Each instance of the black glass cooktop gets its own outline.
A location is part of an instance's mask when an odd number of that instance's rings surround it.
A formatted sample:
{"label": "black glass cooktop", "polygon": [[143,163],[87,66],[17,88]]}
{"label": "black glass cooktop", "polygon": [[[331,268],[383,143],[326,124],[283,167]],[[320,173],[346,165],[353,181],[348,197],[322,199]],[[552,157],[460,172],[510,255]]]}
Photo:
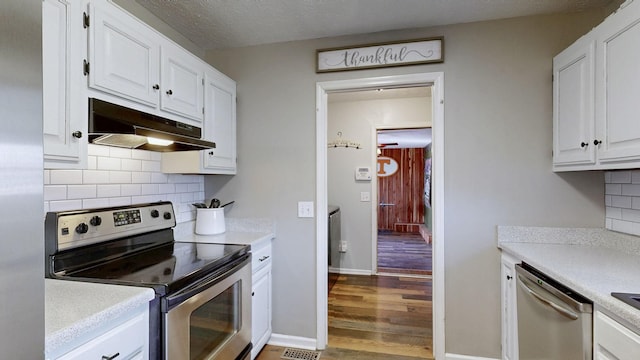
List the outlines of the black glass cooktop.
{"label": "black glass cooktop", "polygon": [[227,265],[248,256],[248,246],[240,245],[210,244],[171,242],[149,249],[120,257],[95,265],[62,273],[59,277],[70,279],[99,281],[105,283],[145,286],[153,287],[159,295],[170,292],[181,287],[185,284],[206,276]]}

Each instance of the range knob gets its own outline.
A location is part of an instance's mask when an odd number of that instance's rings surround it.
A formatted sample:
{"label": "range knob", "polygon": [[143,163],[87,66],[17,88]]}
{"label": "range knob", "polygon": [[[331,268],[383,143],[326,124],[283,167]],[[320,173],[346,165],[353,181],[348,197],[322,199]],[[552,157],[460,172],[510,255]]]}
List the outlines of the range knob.
{"label": "range knob", "polygon": [[152,218],[158,218],[159,216],[159,211],[155,209],[153,209],[150,214]]}
{"label": "range knob", "polygon": [[169,220],[173,217],[172,216],[170,212],[165,212],[163,215],[164,219]]}
{"label": "range knob", "polygon": [[85,223],[79,223],[81,224],[77,225],[75,229],[76,233],[80,234],[84,234],[88,232],[88,228],[89,228],[87,224]]}
{"label": "range knob", "polygon": [[101,217],[97,216],[95,216],[90,219],[90,224],[93,226],[97,226],[101,225],[102,221]]}

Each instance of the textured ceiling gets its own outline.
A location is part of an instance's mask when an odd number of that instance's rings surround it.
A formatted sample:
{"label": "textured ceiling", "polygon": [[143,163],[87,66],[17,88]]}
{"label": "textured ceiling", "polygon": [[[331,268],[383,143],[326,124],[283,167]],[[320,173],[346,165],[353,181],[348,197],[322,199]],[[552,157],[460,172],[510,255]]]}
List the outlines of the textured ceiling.
{"label": "textured ceiling", "polygon": [[616,0],[135,0],[204,50],[247,46],[272,43],[375,32],[425,27],[549,13],[558,13],[582,11],[591,8],[606,6]]}

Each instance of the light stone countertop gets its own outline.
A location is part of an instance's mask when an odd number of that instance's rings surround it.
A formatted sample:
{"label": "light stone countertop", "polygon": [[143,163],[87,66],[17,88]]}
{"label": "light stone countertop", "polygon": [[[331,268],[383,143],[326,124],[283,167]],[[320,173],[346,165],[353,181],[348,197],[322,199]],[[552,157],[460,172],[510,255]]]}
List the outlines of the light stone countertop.
{"label": "light stone countertop", "polygon": [[231,244],[251,245],[253,249],[261,247],[266,242],[275,238],[275,226],[273,220],[265,218],[260,218],[256,219],[250,218],[225,218],[225,225],[226,230],[224,233],[215,235],[199,235],[194,232],[195,226],[195,222],[188,222],[179,224],[174,230],[174,237],[176,241],[183,242]]}
{"label": "light stone countertop", "polygon": [[155,296],[153,289],[141,287],[112,285],[65,280],[45,279],[45,354],[54,353],[74,343],[88,333],[92,333],[104,327],[106,323],[149,303]]}
{"label": "light stone countertop", "polygon": [[498,226],[498,247],[512,256],[529,264],[593,301],[601,309],[625,321],[640,331],[640,310],[633,307],[611,296],[611,292],[640,293],[640,238],[600,229],[588,229],[542,228]]}

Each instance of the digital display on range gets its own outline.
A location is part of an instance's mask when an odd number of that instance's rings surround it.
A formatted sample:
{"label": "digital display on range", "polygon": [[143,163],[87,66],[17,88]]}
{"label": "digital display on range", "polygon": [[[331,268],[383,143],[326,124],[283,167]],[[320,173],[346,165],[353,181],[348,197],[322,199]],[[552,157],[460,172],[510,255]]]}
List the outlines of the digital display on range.
{"label": "digital display on range", "polygon": [[128,210],[115,212],[113,213],[114,223],[115,226],[119,226],[137,223],[141,222],[140,209],[136,209],[134,210]]}

